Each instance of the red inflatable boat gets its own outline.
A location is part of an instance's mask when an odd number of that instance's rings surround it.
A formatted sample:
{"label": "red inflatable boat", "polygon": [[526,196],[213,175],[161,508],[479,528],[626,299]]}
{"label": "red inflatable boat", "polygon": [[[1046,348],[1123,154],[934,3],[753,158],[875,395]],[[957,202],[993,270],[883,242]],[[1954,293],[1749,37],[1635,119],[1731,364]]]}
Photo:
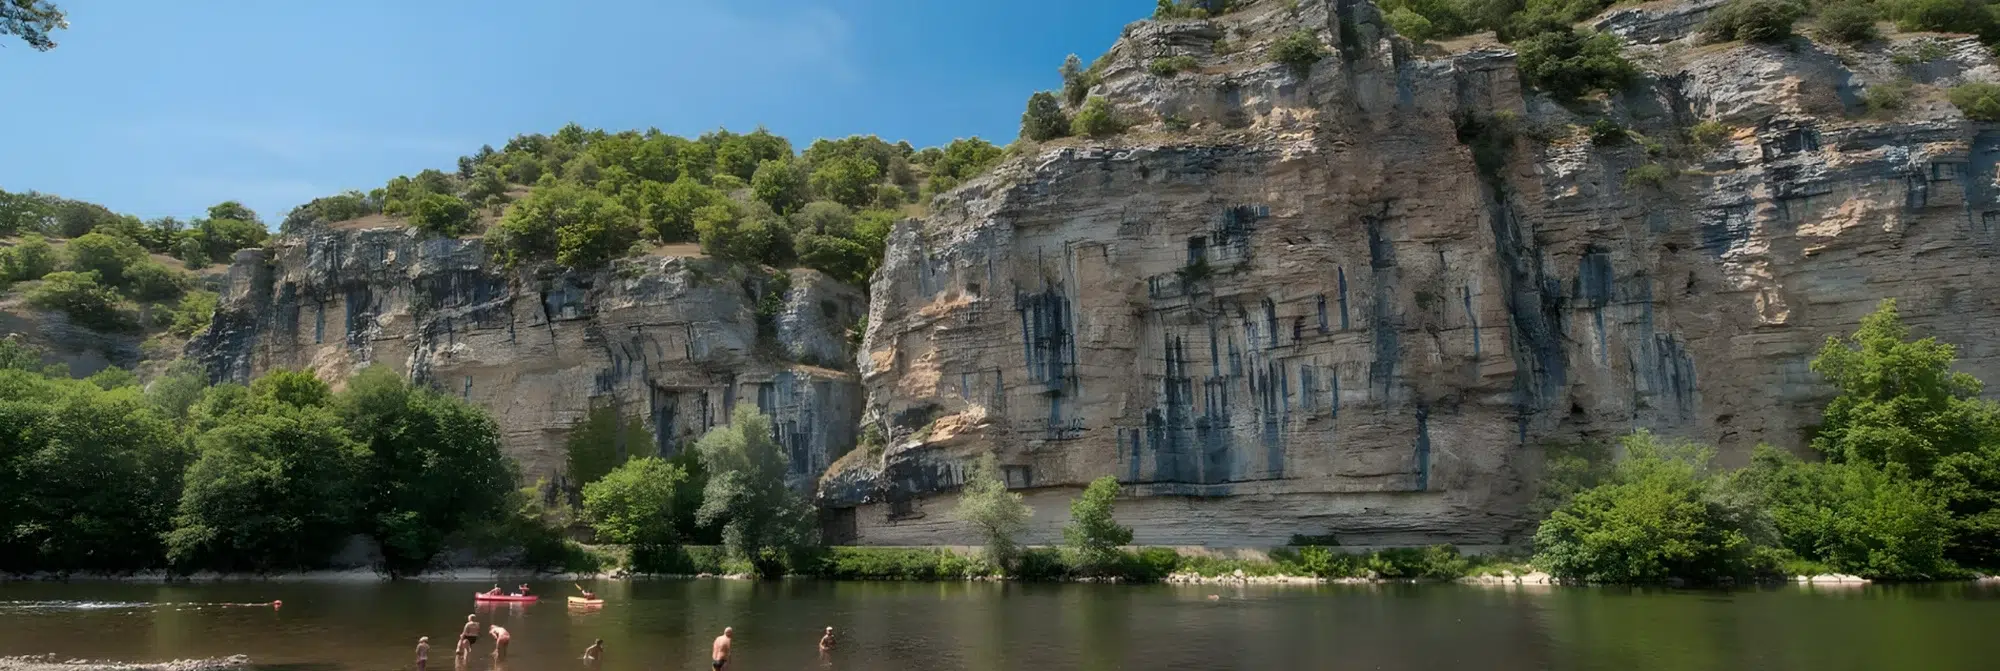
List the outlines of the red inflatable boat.
{"label": "red inflatable boat", "polygon": [[475,600],[482,602],[534,602],[538,600],[539,596],[514,594],[506,595],[493,595],[480,592],[475,592]]}

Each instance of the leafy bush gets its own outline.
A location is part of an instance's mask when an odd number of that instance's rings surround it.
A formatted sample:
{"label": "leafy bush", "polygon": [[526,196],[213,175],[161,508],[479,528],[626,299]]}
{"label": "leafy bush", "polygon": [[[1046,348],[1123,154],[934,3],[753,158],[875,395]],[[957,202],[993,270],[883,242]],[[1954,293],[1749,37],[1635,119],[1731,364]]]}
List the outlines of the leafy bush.
{"label": "leafy bush", "polygon": [[1629,137],[1629,132],[1615,121],[1608,118],[1598,118],[1592,122],[1588,129],[1592,142],[1600,146],[1614,146],[1624,143]]}
{"label": "leafy bush", "polygon": [[713,257],[744,262],[784,266],[793,256],[793,244],[789,229],[783,221],[767,211],[757,211],[730,200],[698,209],[695,214],[695,229],[703,252]]}
{"label": "leafy bush", "polygon": [[470,231],[473,222],[471,206],[457,196],[433,193],[421,196],[409,210],[409,218],[412,224],[421,231],[442,236],[453,237]]}
{"label": "leafy bush", "polygon": [[498,224],[493,244],[507,263],[513,264],[553,258],[559,264],[571,267],[595,267],[623,254],[638,237],[638,226],[635,218],[623,206],[596,192],[573,184],[564,183],[546,187],[538,187],[514,206]]}
{"label": "leafy bush", "polygon": [[796,567],[794,572],[827,579],[844,580],[954,580],[988,574],[990,570],[980,563],[946,550],[905,548],[830,547],[808,566]]}
{"label": "leafy bush", "polygon": [[82,273],[95,273],[104,284],[114,287],[124,287],[126,268],[147,260],[145,250],[132,240],[101,233],[91,233],[70,241],[66,249],[68,260],[66,269]]}
{"label": "leafy bush", "polygon": [[116,291],[101,284],[94,272],[84,273],[61,271],[47,274],[40,283],[27,293],[27,302],[39,308],[63,312],[78,323],[91,328],[112,331],[131,329],[136,325],[134,318],[122,308],[122,300]]}
{"label": "leafy bush", "polygon": [[1655,189],[1663,189],[1676,173],[1672,168],[1656,163],[1649,163],[1629,169],[1625,174],[1624,181],[1627,188],[1649,187]]}
{"label": "leafy bush", "polygon": [[171,317],[167,323],[169,332],[182,337],[190,337],[206,329],[211,322],[218,300],[218,295],[214,292],[202,290],[186,292],[170,311]]}
{"label": "leafy bush", "polygon": [[1618,465],[1610,482],[1582,492],[1543,521],[1534,538],[1538,554],[1536,563],[1557,578],[1573,581],[1621,583],[1654,583],[1677,579],[1707,582],[1749,574],[1749,541],[1742,529],[1746,513],[1722,502],[1705,470],[1713,450],[1694,445],[1660,440],[1643,431],[1623,439],[1627,459]]}
{"label": "leafy bush", "polygon": [[1718,148],[1725,145],[1734,133],[1733,129],[1727,125],[1713,120],[1704,120],[1693,125],[1689,130],[1689,138],[1697,146],[1710,149]]}
{"label": "leafy bush", "polygon": [[1768,512],[1778,537],[1778,545],[1793,556],[1822,564],[1829,570],[1877,579],[1931,579],[1954,573],[1944,556],[1952,525],[1942,497],[1924,482],[1896,476],[1868,464],[1809,464],[1764,446],[1741,478]]}
{"label": "leafy bush", "polygon": [[330,223],[350,220],[377,213],[381,206],[361,192],[351,190],[336,195],[319,198],[294,208],[284,219],[279,229],[283,233],[295,232],[315,223]]}
{"label": "leafy bush", "polygon": [[759,564],[760,572],[770,573],[774,554],[814,544],[810,506],[787,486],[788,456],[773,439],[769,421],[749,404],[740,404],[732,414],[730,424],[710,430],[696,444],[703,469],[710,474],[697,516],[703,524],[722,524],[724,544],[732,556]]}
{"label": "leafy bush", "polygon": [[1888,117],[1906,108],[1908,104],[1908,99],[1914,87],[1909,80],[1895,80],[1868,85],[1863,91],[1862,98],[1869,113],[1878,117]]}
{"label": "leafy bush", "polygon": [[1851,44],[1860,44],[1880,39],[1880,34],[1876,26],[1879,14],[1874,5],[1864,0],[1847,0],[1824,6],[1819,10],[1814,20],[1813,33],[1823,39]]}
{"label": "leafy bush", "polygon": [[758,166],[750,182],[753,197],[767,205],[779,215],[789,214],[809,201],[811,192],[809,177],[798,163],[788,157],[782,159],[768,160]]}
{"label": "leafy bush", "polygon": [[1521,40],[1514,45],[1518,53],[1517,66],[1524,81],[1531,86],[1545,90],[1560,99],[1574,99],[1595,91],[1615,91],[1624,89],[1638,74],[1637,68],[1623,57],[1620,41],[1611,35],[1567,30],[1539,34]]}
{"label": "leafy bush", "polygon": [[1789,39],[1792,34],[1792,25],[1805,14],[1805,7],[1795,0],[1730,0],[1712,11],[1702,27],[1702,34],[1711,41],[1720,42],[1738,40],[1775,43]]}
{"label": "leafy bush", "polygon": [[1198,63],[1194,57],[1187,55],[1177,55],[1177,56],[1157,58],[1149,62],[1148,71],[1155,76],[1164,77],[1172,77],[1182,72],[1191,71],[1198,67]]}
{"label": "leafy bush", "polygon": [[1160,582],[1176,571],[1181,561],[1180,555],[1171,548],[1149,547],[1130,552],[1123,553],[1122,565],[1118,571],[1118,577],[1124,582],[1147,583]]}
{"label": "leafy bush", "polygon": [[670,545],[677,541],[676,518],[677,488],[687,480],[686,472],[659,457],[643,457],[628,461],[603,478],[585,486],[583,490],[583,511],[600,538],[608,542],[654,548]]}
{"label": "leafy bush", "polygon": [[1065,546],[1072,570],[1080,575],[1098,575],[1117,567],[1119,559],[1118,547],[1131,543],[1132,529],[1117,524],[1113,516],[1113,508],[1119,485],[1114,477],[1104,476],[1091,482],[1080,497],[1071,503],[1071,521],[1064,529]]}
{"label": "leafy bush", "polygon": [[1000,161],[1004,154],[1000,148],[978,138],[954,140],[939,151],[929,164],[930,174],[925,187],[927,193],[933,195],[942,193],[982,173]]}
{"label": "leafy bush", "polygon": [[1061,552],[1051,548],[1030,548],[1021,552],[1012,574],[1016,579],[1034,581],[1059,581],[1068,578],[1070,569]]}
{"label": "leafy bush", "polygon": [[1125,126],[1109,103],[1103,97],[1093,97],[1074,115],[1071,125],[1071,134],[1080,136],[1101,137],[1117,134],[1124,130]]}
{"label": "leafy bush", "polygon": [[1211,17],[1210,4],[1225,4],[1223,3],[1212,3],[1206,0],[1157,0],[1156,7],[1153,18],[1157,20],[1198,19]]}
{"label": "leafy bush", "polygon": [[1981,82],[1972,82],[1952,87],[1949,92],[1949,100],[1971,120],[1989,122],[2000,121],[2000,84]]}
{"label": "leafy bush", "polygon": [[171,269],[150,260],[144,260],[127,268],[125,272],[125,292],[136,300],[147,303],[177,299],[192,283],[185,273]]}
{"label": "leafy bush", "polygon": [[972,526],[984,541],[987,561],[994,566],[1004,568],[1010,565],[1019,552],[1014,538],[1025,531],[1027,522],[1034,512],[1024,503],[1021,494],[1008,491],[1005,482],[1001,480],[996,458],[988,452],[977,462],[960,491],[953,517]]}
{"label": "leafy bush", "polygon": [[41,235],[29,233],[17,244],[0,250],[0,274],[6,281],[25,281],[39,279],[52,272],[58,267],[60,260],[53,246]]}
{"label": "leafy bush", "polygon": [[1309,29],[1300,29],[1278,40],[1273,44],[1270,54],[1272,62],[1283,64],[1302,74],[1308,72],[1313,65],[1326,57],[1327,51],[1317,35]]}
{"label": "leafy bush", "polygon": [[1890,17],[1894,19],[1899,29],[1906,31],[1927,31],[1976,34],[1990,37],[1994,29],[1994,18],[1988,4],[1982,0],[1891,0],[1884,3]]}
{"label": "leafy bush", "polygon": [[[861,157],[841,157],[824,162],[815,168],[809,178],[811,191],[820,197],[850,207],[864,207],[876,200],[877,194],[875,187],[880,178],[880,169],[874,161]],[[779,209],[780,214],[789,212]]]}
{"label": "leafy bush", "polygon": [[1439,32],[1429,19],[1408,7],[1397,7],[1383,17],[1395,33],[1415,42],[1424,42],[1439,37]]}

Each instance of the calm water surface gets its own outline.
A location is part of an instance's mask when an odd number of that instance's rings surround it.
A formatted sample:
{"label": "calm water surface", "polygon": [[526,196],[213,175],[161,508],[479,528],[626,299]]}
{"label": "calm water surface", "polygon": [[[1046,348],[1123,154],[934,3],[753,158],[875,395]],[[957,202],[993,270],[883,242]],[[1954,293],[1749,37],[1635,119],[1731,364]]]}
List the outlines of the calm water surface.
{"label": "calm water surface", "polygon": [[[814,646],[821,627],[836,626],[843,636],[830,665],[835,669],[1012,671],[1076,669],[1560,669],[1630,671],[1657,669],[2000,669],[2000,588],[1960,585],[1707,592],[1395,585],[1306,588],[699,581],[659,581],[596,583],[606,606],[587,612],[560,603],[566,583],[531,583],[552,600],[525,606],[474,607],[470,593],[489,584],[409,583],[252,583],[188,585],[0,583],[0,655],[52,653],[75,657],[144,660],[248,654],[266,671],[408,670],[417,636],[433,638],[432,669],[451,669],[453,638],[469,612],[514,633],[511,659],[496,667],[485,637],[465,671],[545,671],[581,668],[579,654],[596,637],[607,641],[607,670],[706,669],[707,642],[726,624],[738,630],[736,669],[824,669]],[[284,600],[283,609],[225,604]]]}

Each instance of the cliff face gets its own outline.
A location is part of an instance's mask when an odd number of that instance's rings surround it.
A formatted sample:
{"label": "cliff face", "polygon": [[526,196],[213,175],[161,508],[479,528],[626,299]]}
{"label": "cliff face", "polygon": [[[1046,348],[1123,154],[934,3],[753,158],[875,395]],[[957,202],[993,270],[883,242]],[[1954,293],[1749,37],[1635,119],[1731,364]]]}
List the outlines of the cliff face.
{"label": "cliff face", "polygon": [[187,347],[220,380],[243,382],[274,368],[311,369],[337,384],[363,365],[385,365],[490,409],[501,426],[504,448],[530,480],[559,478],[566,464],[565,438],[593,408],[611,406],[650,429],[653,444],[621,446],[627,454],[673,455],[708,428],[725,422],[736,402],[754,403],[771,416],[800,484],[806,484],[855,444],[861,399],[848,332],[866,306],[863,294],[807,269],[776,277],[699,256],[647,256],[621,260],[601,272],[511,272],[491,264],[481,239],[424,239],[402,227],[355,230],[320,229],[280,239],[271,250],[240,251],[226,276],[221,304],[211,327]]}
{"label": "cliff face", "polygon": [[[1736,464],[1760,441],[1798,450],[1829,393],[1806,363],[1826,337],[1847,331],[1882,298],[1895,298],[1918,332],[1958,344],[1966,371],[2000,380],[2000,292],[1989,282],[2000,241],[2000,128],[1966,121],[1942,96],[1942,86],[1996,77],[1988,52],[1969,37],[1902,36],[1865,48],[1698,43],[1690,34],[1714,2],[1616,11],[1599,20],[1649,72],[1642,83],[1610,99],[1560,105],[1521,86],[1512,52],[1496,45],[1428,55],[1389,35],[1371,4],[1304,0],[1293,10],[1265,1],[1211,21],[1141,22],[1126,29],[1095,89],[1137,126],[1115,139],[1050,142],[934,203],[934,216],[897,227],[875,284],[860,362],[870,421],[887,433],[887,448],[851,455],[822,480],[822,503],[839,509],[835,537],[880,544],[971,542],[970,531],[949,519],[953,490],[977,454],[996,453],[1008,480],[1038,510],[1027,542],[1054,542],[1076,486],[1108,474],[1127,486],[1118,514],[1144,544],[1273,545],[1295,534],[1332,534],[1346,546],[1519,543],[1534,479],[1549,445],[1609,439],[1639,427],[1714,442]],[[1270,42],[1303,25],[1334,49],[1304,74],[1267,61]],[[1909,104],[1890,117],[1863,106],[1866,90],[1912,80]],[[1202,69],[1168,78],[1147,72],[1149,59],[1193,55]],[[1687,130],[1705,120],[1717,142],[1694,143]],[[1630,132],[1587,131],[1602,117]]]}

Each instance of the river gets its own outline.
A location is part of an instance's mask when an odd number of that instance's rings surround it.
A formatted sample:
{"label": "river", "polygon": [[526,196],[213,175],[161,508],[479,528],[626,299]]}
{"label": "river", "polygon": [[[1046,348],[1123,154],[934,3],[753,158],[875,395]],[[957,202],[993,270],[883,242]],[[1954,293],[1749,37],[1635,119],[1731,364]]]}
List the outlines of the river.
{"label": "river", "polygon": [[474,607],[470,593],[487,585],[461,583],[263,582],[180,585],[113,583],[0,583],[0,655],[54,653],[66,657],[140,661],[247,654],[265,671],[382,671],[411,668],[415,639],[426,634],[434,641],[432,669],[451,669],[453,638],[469,612],[514,632],[511,659],[496,669],[485,638],[465,671],[545,671],[578,668],[580,652],[598,637],[607,641],[607,670],[706,669],[707,642],[726,624],[737,629],[737,669],[822,669],[815,643],[822,627],[836,626],[841,638],[830,665],[835,669],[1016,671],[1140,669],[1475,669],[1676,670],[1991,669],[2000,658],[2000,587],[1965,584],[1815,588],[1789,586],[1728,592],[1442,585],[1331,585],[1322,587],[1049,585],[976,583],[861,583],[656,580],[589,584],[608,602],[596,610],[572,610],[560,601],[567,584],[533,581],[536,591],[556,598],[525,606]]}

